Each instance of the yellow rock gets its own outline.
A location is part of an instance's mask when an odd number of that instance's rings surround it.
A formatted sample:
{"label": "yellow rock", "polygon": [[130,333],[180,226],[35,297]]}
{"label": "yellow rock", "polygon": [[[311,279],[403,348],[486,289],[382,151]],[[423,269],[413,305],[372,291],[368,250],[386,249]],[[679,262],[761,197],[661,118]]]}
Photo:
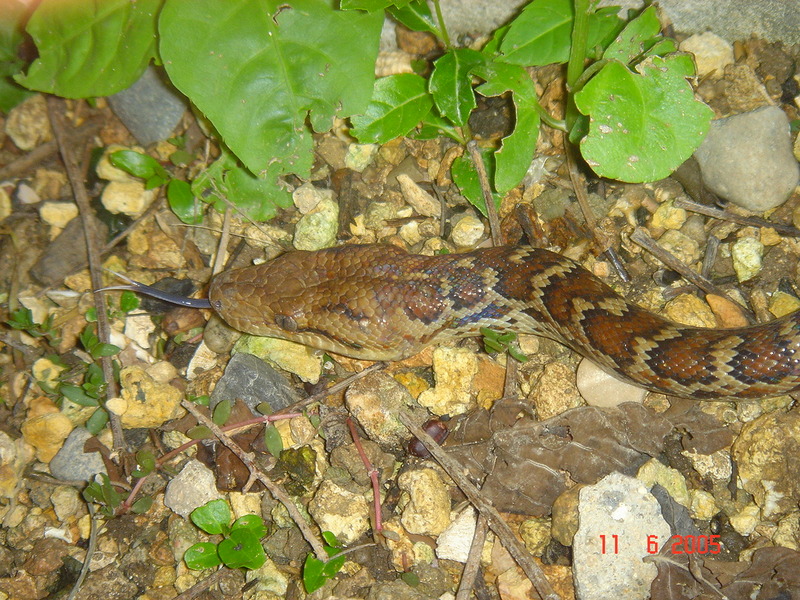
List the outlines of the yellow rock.
{"label": "yellow rock", "polygon": [[138,366],[130,366],[123,369],[120,374],[121,390],[121,398],[125,403],[124,408],[121,404],[113,404],[115,414],[118,409],[122,409],[121,420],[123,428],[143,428],[156,427],[171,419],[182,416],[185,411],[180,405],[183,395],[181,391],[171,385],[158,383]]}
{"label": "yellow rock", "polygon": [[67,416],[59,412],[51,412],[29,418],[22,424],[21,429],[25,441],[36,449],[36,458],[42,462],[47,463],[54,457],[73,428],[71,421]]}

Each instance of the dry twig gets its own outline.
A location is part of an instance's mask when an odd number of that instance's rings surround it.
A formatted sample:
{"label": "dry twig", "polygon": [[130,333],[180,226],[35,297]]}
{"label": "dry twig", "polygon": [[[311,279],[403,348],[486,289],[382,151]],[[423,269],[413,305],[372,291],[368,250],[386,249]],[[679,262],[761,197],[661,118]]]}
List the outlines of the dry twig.
{"label": "dry twig", "polygon": [[[98,248],[96,244],[96,238],[93,215],[88,194],[84,185],[84,175],[76,160],[63,123],[63,102],[51,96],[48,100],[48,111],[51,124],[72,189],[84,228],[91,281],[93,289],[100,289],[102,285],[102,265]],[[102,343],[109,343],[110,327],[106,312],[105,294],[94,294],[94,301],[97,317],[97,336]],[[107,386],[107,400],[116,397],[118,392],[110,357],[102,357],[100,361]],[[122,451],[125,447],[125,439],[119,417],[109,410],[115,450]]]}
{"label": "dry twig", "polygon": [[487,500],[463,472],[463,466],[457,461],[449,456],[422,428],[418,427],[407,413],[401,412],[399,416],[400,421],[418,438],[486,520],[488,524],[530,580],[537,592],[543,600],[560,600],[560,596],[555,592],[540,568],[535,562],[525,547],[516,537],[511,529],[491,503]]}
{"label": "dry twig", "polygon": [[253,455],[245,451],[226,433],[198,409],[196,405],[184,399],[181,404],[197,419],[199,423],[209,428],[215,436],[239,458],[250,470],[251,476],[261,482],[277,500],[283,504],[306,540],[311,545],[316,557],[323,562],[327,562],[328,555],[321,540],[314,533],[297,507],[283,487],[273,481],[262,472],[255,463]]}

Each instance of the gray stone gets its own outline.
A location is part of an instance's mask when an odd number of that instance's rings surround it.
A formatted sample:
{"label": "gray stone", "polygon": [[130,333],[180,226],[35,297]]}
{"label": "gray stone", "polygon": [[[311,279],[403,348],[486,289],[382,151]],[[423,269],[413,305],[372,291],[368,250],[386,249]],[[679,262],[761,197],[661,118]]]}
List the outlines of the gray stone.
{"label": "gray stone", "polygon": [[183,468],[179,474],[168,483],[164,498],[164,505],[186,519],[194,509],[209,502],[223,497],[216,488],[215,475],[208,467],[196,460],[192,459]]}
{"label": "gray stone", "polygon": [[88,430],[79,427],[74,429],[69,435],[61,448],[49,463],[50,472],[55,478],[64,481],[88,481],[98,473],[108,474],[99,452],[84,453],[84,443],[93,435]]}
{"label": "gray stone", "polygon": [[155,68],[151,66],[145,70],[140,79],[128,88],[109,97],[109,102],[114,112],[139,142],[144,146],[169,138],[180,121],[187,107],[184,97],[176,90],[164,82]]}
{"label": "gray stone", "polygon": [[628,600],[646,599],[650,597],[650,587],[657,574],[656,565],[643,560],[648,554],[648,538],[652,535],[659,548],[670,539],[670,527],[661,515],[659,504],[642,483],[630,477],[614,472],[594,485],[584,487],[579,494],[579,527],[573,541],[573,572],[576,596],[584,600],[605,600],[609,598],[624,598]]}
{"label": "gray stone", "polygon": [[762,212],[776,207],[783,203],[794,190],[800,177],[800,169],[792,153],[789,123],[786,114],[777,107],[769,106],[712,122],[708,135],[694,156],[700,166],[705,184],[718,195],[738,205],[755,212]]}
{"label": "gray stone", "polygon": [[210,404],[212,408],[221,401],[225,399],[233,400],[240,399],[255,413],[257,406],[261,403],[268,403],[274,412],[299,401],[299,396],[286,377],[278,372],[262,360],[251,354],[237,353],[230,359],[223,376],[219,381],[211,395]]}

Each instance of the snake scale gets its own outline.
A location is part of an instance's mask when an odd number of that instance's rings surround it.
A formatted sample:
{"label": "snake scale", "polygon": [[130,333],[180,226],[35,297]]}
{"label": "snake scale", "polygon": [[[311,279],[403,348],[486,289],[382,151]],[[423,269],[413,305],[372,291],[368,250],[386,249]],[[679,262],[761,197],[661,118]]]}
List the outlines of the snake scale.
{"label": "snake scale", "polygon": [[765,324],[735,329],[703,329],[677,324],[624,300],[607,285],[574,261],[546,250],[524,247],[497,247],[460,254],[425,256],[409,254],[395,246],[368,245],[339,247],[314,252],[292,251],[264,264],[220,273],[209,288],[209,303],[229,325],[246,333],[282,338],[356,358],[372,360],[400,360],[432,344],[478,334],[481,327],[536,334],[557,340],[623,379],[657,392],[698,399],[722,397],[753,398],[771,396],[800,390],[800,311]]}
{"label": "snake scale", "polygon": [[800,390],[800,311],[765,324],[733,329],[706,329],[677,324],[627,301],[576,262],[550,251],[527,247],[495,247],[466,253],[431,256],[411,255],[396,247],[380,245],[350,246],[314,251],[291,251],[265,264],[225,271],[211,281],[208,300],[182,298],[130,280],[130,285],[105,289],[129,289],[186,306],[212,308],[232,327],[248,334],[277,337],[359,359],[393,361],[413,355],[428,345],[479,334],[482,327],[542,335],[562,343],[622,379],[656,392],[695,399],[768,397]]}

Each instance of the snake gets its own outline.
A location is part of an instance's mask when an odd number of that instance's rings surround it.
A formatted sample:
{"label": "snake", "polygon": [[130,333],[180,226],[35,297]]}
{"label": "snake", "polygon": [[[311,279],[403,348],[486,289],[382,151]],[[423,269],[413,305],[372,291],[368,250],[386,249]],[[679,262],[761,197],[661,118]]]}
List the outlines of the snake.
{"label": "snake", "polygon": [[211,280],[207,299],[181,298],[128,279],[129,285],[104,289],[130,289],[176,303],[213,310],[233,328],[252,335],[276,337],[353,358],[375,361],[399,361],[429,346],[478,335],[482,328],[538,335],[558,341],[620,379],[658,393],[700,400],[721,398],[744,399],[769,397],[800,391],[800,311],[761,324],[736,328],[701,328],[676,323],[624,299],[599,278],[573,260],[545,249],[521,246],[484,248],[462,253],[427,256],[411,254],[393,245],[346,245],[315,251],[289,251],[263,264],[223,271]]}

